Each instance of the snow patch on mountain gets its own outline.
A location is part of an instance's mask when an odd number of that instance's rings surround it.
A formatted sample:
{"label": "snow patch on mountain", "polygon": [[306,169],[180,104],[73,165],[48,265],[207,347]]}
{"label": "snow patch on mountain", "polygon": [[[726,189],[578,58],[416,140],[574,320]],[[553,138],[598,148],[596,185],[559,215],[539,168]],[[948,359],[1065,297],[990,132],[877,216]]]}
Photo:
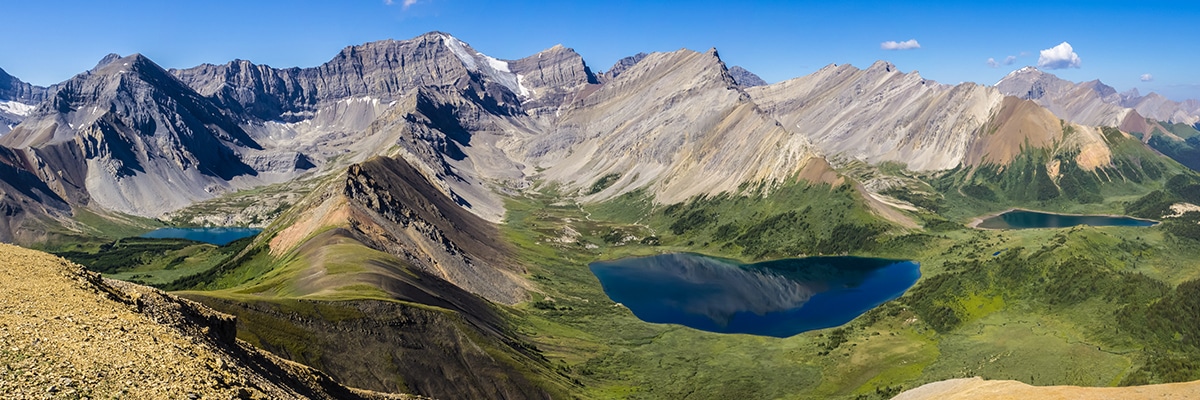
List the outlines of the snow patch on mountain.
{"label": "snow patch on mountain", "polygon": [[0,112],[7,113],[23,117],[28,116],[36,106],[14,101],[0,101]]}
{"label": "snow patch on mountain", "polygon": [[518,76],[510,70],[508,61],[503,61],[469,49],[467,44],[456,38],[448,36],[443,36],[443,44],[470,70],[484,74],[493,81],[506,87],[513,93],[525,97],[529,97],[529,90],[520,84]]}

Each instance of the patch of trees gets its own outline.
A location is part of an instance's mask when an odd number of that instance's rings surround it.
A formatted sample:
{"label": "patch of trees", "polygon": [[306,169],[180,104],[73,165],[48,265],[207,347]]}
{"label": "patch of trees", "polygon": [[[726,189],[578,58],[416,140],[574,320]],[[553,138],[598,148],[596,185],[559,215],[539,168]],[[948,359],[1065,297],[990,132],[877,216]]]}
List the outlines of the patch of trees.
{"label": "patch of trees", "polygon": [[598,193],[609,187],[617,181],[622,176],[616,173],[612,173],[603,176],[593,183],[588,192],[589,195]]}
{"label": "patch of trees", "polygon": [[[77,251],[60,252],[55,254],[73,262],[84,266],[91,271],[103,273],[115,273],[130,270],[143,265],[148,265],[162,258],[166,254],[200,244],[196,242],[180,239],[159,239],[125,238],[101,245],[96,253]],[[177,259],[167,263],[168,265],[182,261],[182,259]]]}
{"label": "patch of trees", "polygon": [[698,196],[684,203],[673,204],[664,208],[654,217],[682,242],[701,243],[755,259],[789,257],[801,254],[842,254],[877,247],[879,238],[889,229],[888,225],[875,219],[858,200],[853,190],[846,185],[837,188],[798,186],[779,188],[768,196],[723,194],[715,196]]}

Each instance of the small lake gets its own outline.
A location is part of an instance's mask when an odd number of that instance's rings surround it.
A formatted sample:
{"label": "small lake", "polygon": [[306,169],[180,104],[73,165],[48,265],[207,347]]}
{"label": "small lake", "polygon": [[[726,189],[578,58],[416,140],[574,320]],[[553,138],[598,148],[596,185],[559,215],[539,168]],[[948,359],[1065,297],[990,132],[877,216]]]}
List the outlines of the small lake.
{"label": "small lake", "polygon": [[181,239],[185,239],[213,244],[223,246],[236,240],[256,235],[262,231],[262,229],[252,228],[230,227],[206,227],[202,228],[161,228],[142,235],[143,238],[168,239],[172,238]]}
{"label": "small lake", "polygon": [[687,253],[673,253],[654,256],[595,262],[589,266],[611,299],[626,306],[640,319],[647,322],[678,324],[709,332],[750,334],[763,336],[788,337],[807,331],[843,325],[865,312],[901,295],[920,278],[919,264],[911,261],[853,257],[816,257],[787,259],[744,265],[735,261]]}
{"label": "small lake", "polygon": [[986,229],[1022,229],[1045,228],[1060,228],[1080,225],[1099,226],[1149,227],[1158,223],[1155,221],[1119,216],[1089,215],[1075,215],[1057,214],[1023,210],[1013,210],[982,220],[976,227]]}

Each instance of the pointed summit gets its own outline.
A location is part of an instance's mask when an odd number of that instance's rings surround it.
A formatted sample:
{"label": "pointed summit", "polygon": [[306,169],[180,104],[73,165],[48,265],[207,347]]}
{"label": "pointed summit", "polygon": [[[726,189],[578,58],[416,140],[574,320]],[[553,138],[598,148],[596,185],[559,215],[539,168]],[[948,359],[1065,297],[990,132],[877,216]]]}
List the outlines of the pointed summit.
{"label": "pointed summit", "polygon": [[768,84],[762,78],[750,71],[740,66],[734,66],[728,69],[729,74],[739,86],[748,87],[763,86]]}
{"label": "pointed summit", "polygon": [[98,62],[91,70],[97,70],[112,63],[113,62],[123,57],[118,54],[114,53],[109,53],[100,60]]}

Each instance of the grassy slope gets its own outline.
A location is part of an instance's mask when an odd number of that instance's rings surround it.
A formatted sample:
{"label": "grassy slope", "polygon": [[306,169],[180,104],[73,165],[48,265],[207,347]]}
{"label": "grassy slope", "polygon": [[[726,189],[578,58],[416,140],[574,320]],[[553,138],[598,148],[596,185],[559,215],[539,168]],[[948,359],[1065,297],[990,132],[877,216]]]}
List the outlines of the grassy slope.
{"label": "grassy slope", "polygon": [[[497,312],[549,360],[549,366],[521,366],[528,379],[590,398],[810,398],[839,397],[886,398],[904,388],[953,377],[978,376],[1039,384],[1114,385],[1195,378],[1187,329],[1165,322],[1175,310],[1188,308],[1188,292],[1175,287],[1200,276],[1192,266],[1200,251],[1200,242],[1180,236],[1172,223],[1153,228],[1078,228],[1013,231],[977,231],[952,222],[1017,205],[1055,211],[1120,213],[1145,192],[1166,187],[1165,176],[1183,169],[1168,161],[1149,167],[1159,174],[1148,173],[1141,161],[1152,157],[1120,138],[1109,137],[1124,163],[1094,174],[1099,200],[1066,195],[1069,188],[1053,181],[1057,196],[1038,198],[1039,192],[1020,189],[1045,170],[1038,167],[1057,155],[1028,151],[1015,167],[969,176],[963,170],[924,178],[922,200],[937,212],[915,213],[930,229],[913,232],[877,222],[852,189],[790,184],[761,194],[761,188],[745,187],[750,196],[715,195],[663,208],[637,191],[602,204],[580,206],[548,189],[509,200],[503,235],[516,249],[536,288],[533,301],[513,307],[497,307]],[[806,333],[785,339],[706,333],[678,326],[645,323],[608,299],[586,265],[592,261],[672,251],[694,251],[748,261],[806,254],[845,254],[913,259],[922,263],[922,279],[909,293],[839,328]],[[279,311],[328,319],[360,306],[350,300],[390,301],[373,288],[353,286],[304,298],[338,312],[297,312],[293,277],[313,260],[267,255],[262,241],[190,286],[213,291],[193,294],[277,311],[247,315],[244,338],[319,365],[321,348],[335,339],[316,337],[311,328],[278,318]],[[380,261],[378,251],[331,245],[323,263],[352,274],[359,263]],[[997,197],[987,200],[961,193],[967,184],[987,185]],[[524,363],[505,350],[485,344],[486,352],[512,366]],[[1156,202],[1142,201],[1150,209],[1188,193],[1181,186]],[[396,303],[442,314],[445,310],[400,301]],[[914,174],[880,169],[884,174]]]}
{"label": "grassy slope", "polygon": [[[1100,386],[1195,378],[1188,372],[1166,377],[1163,366],[1187,357],[1188,348],[1159,352],[1155,334],[1134,332],[1138,322],[1116,317],[1134,307],[1150,307],[1172,297],[1175,286],[1200,276],[1191,265],[1200,253],[1200,245],[1160,228],[1097,227],[1011,231],[973,231],[954,224],[938,224],[938,231],[906,232],[891,228],[849,252],[858,255],[914,259],[922,263],[923,278],[908,294],[840,328],[811,332],[784,339],[706,333],[677,326],[644,323],[606,297],[586,266],[594,260],[686,250],[746,260],[775,257],[793,252],[758,252],[756,247],[740,246],[738,238],[782,213],[817,205],[808,213],[829,221],[828,213],[844,210],[840,220],[869,226],[870,218],[833,190],[795,186],[765,197],[698,199],[668,210],[635,193],[587,208],[559,199],[552,190],[511,201],[504,234],[519,248],[542,294],[524,307],[523,330],[554,360],[586,385],[588,397],[746,397],[887,397],[903,388],[952,377],[975,376],[1047,384]],[[1112,174],[1141,174],[1140,183],[1127,178],[1104,184],[1100,201],[1085,203],[1066,198],[1031,201],[1022,205],[1061,211],[1117,213],[1147,190],[1163,186],[1164,177],[1149,178],[1139,169]],[[940,215],[919,214],[924,221],[964,220],[969,216],[1010,207],[1003,201],[982,201],[952,192],[944,194]],[[822,242],[769,229],[768,250]],[[833,234],[827,223],[817,230],[819,236]],[[1164,162],[1164,171],[1182,170]],[[722,230],[721,226],[733,223],[735,230]],[[1027,275],[1012,275],[1021,266]]]}

